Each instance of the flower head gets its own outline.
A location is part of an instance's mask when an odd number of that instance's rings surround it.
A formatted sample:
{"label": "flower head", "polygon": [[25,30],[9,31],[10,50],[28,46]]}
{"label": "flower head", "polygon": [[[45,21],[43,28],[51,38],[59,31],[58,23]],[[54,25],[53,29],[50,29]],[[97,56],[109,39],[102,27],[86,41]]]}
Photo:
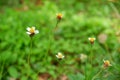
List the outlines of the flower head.
{"label": "flower head", "polygon": [[103,64],[104,68],[106,68],[110,66],[112,66],[109,60],[103,60],[104,64],[104,66]]}
{"label": "flower head", "polygon": [[31,36],[35,35],[33,34],[38,34],[40,32],[37,30],[35,30],[35,27],[30,27],[32,28],[28,27],[27,30],[27,32],[26,33]]}
{"label": "flower head", "polygon": [[92,45],[93,43],[94,45],[94,40],[95,42],[96,38],[88,38],[88,39]]}
{"label": "flower head", "polygon": [[61,52],[57,52],[59,53],[56,55],[57,58],[61,60],[62,58],[63,60],[64,56]]}
{"label": "flower head", "polygon": [[82,53],[81,52],[80,57],[81,62],[85,62],[87,59],[87,55],[86,55]]}
{"label": "flower head", "polygon": [[105,41],[106,41],[108,36],[106,35],[108,34],[100,33],[102,34],[98,35],[98,39],[100,43],[105,43]]}
{"label": "flower head", "polygon": [[58,20],[61,20],[63,16],[63,14],[62,13],[58,13],[56,16]]}

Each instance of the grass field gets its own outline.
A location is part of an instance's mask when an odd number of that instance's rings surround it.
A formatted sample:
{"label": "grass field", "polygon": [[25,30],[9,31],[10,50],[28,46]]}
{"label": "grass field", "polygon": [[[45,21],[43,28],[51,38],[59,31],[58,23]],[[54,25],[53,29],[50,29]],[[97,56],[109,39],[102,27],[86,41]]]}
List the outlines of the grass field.
{"label": "grass field", "polygon": [[[6,2],[5,0],[1,0],[0,3],[0,61],[0,80],[120,80],[120,0],[89,0],[91,1],[85,0],[29,0],[9,0]],[[27,32],[26,28],[35,26],[39,33],[35,34],[31,37],[25,32]],[[64,57],[60,61],[56,56],[60,51]],[[62,14],[60,21],[57,17],[57,12]],[[90,38],[95,38],[95,41],[91,42]]]}

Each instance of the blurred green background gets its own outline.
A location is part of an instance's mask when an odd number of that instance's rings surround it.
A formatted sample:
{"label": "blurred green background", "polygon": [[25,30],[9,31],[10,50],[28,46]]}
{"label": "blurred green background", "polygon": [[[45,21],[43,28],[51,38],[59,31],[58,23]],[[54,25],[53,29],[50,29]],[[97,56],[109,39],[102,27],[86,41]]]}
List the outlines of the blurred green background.
{"label": "blurred green background", "polygon": [[[85,80],[87,74],[87,80],[91,80],[92,77],[96,75],[96,74],[100,69],[103,64],[103,59],[111,61],[112,66],[101,73],[95,80],[120,80],[120,0],[0,0],[0,57],[0,79],[3,80]],[[30,59],[30,69],[27,62],[27,58],[30,52],[30,37],[26,33],[26,28],[34,26],[39,30],[39,34],[35,35],[33,39],[33,44],[32,53]],[[95,37],[96,39],[95,43],[92,49],[93,54],[92,57],[92,65],[90,64],[89,59],[83,61],[79,54],[84,54],[89,58],[91,51],[91,46],[88,40],[88,37]],[[56,17],[56,13],[63,13],[63,18],[56,29],[53,31],[55,27],[57,21]],[[58,60],[55,55],[59,52],[62,52],[66,57],[61,61]]]}

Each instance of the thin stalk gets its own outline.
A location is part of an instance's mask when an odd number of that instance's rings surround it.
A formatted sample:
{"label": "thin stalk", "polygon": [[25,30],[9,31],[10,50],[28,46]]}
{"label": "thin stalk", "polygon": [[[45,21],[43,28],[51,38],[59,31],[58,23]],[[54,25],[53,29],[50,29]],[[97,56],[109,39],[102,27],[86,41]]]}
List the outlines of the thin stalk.
{"label": "thin stalk", "polygon": [[116,14],[119,19],[120,16],[119,11],[118,10],[114,4],[113,3],[109,3],[111,7]]}
{"label": "thin stalk", "polygon": [[57,20],[54,30],[56,30],[58,27],[58,25],[61,20]]}
{"label": "thin stalk", "polygon": [[[93,62],[93,58],[92,60],[93,54],[93,45],[95,44],[91,44],[90,57],[91,70],[90,68],[91,74],[93,71],[93,66],[92,68]],[[88,78],[89,78],[89,77],[88,76]]]}
{"label": "thin stalk", "polygon": [[87,80],[87,62],[86,60],[85,67],[85,80]]}
{"label": "thin stalk", "polygon": [[114,62],[113,57],[111,52],[110,54],[107,44],[103,45],[105,46],[107,53],[110,58],[111,61]]}
{"label": "thin stalk", "polygon": [[[47,58],[48,60],[47,56],[48,56],[51,45],[51,43],[54,38],[54,30],[56,30],[60,21],[61,20],[57,20],[57,21],[54,28],[51,29],[51,27],[48,31],[48,36],[49,40],[47,41],[49,41],[47,47],[48,48],[45,55],[44,54],[45,59],[44,57],[45,63],[49,64],[48,63],[50,62],[47,62]],[[37,74],[38,74],[38,73],[37,72]]]}
{"label": "thin stalk", "polygon": [[92,67],[92,63],[93,59],[92,61],[93,51],[93,44],[91,44],[91,48],[90,55],[90,63]]}
{"label": "thin stalk", "polygon": [[[51,45],[51,38],[53,41],[54,37],[54,30],[56,30],[56,28],[57,28],[60,21],[61,20],[57,20],[55,27],[53,29],[49,29],[48,32],[48,36],[49,40],[47,41],[49,41],[47,47],[48,48],[46,54],[44,55],[45,59],[44,57],[45,63],[49,64],[48,63],[47,60],[47,56],[49,53],[49,52]],[[39,73],[38,71],[37,74]]]}
{"label": "thin stalk", "polygon": [[[31,66],[30,65],[30,59],[32,52],[32,38],[34,37],[30,37],[30,51],[28,55],[28,67],[29,65],[28,70],[29,70]],[[27,76],[29,80],[29,72],[27,75]]]}
{"label": "thin stalk", "polygon": [[[59,68],[61,69],[63,65],[63,60],[59,60]],[[58,71],[60,77],[61,74],[62,76],[63,71],[62,70],[58,70],[59,72]]]}
{"label": "thin stalk", "polygon": [[45,56],[44,61],[45,59],[45,63],[47,63],[46,60],[47,62],[47,57],[49,53],[51,45],[51,35],[52,31],[50,27],[48,30],[48,42],[46,54],[43,56]]}
{"label": "thin stalk", "polygon": [[92,80],[95,80],[100,74],[103,70],[102,68],[95,76],[93,76]]}
{"label": "thin stalk", "polygon": [[47,35],[50,35],[49,38],[48,48],[47,53],[45,56],[45,61],[47,58],[47,54],[49,54],[49,52],[52,40],[54,39],[54,30],[56,30],[60,21],[61,20],[57,20],[55,27],[53,29],[49,29],[49,34]]}
{"label": "thin stalk", "polygon": [[30,37],[30,53],[28,55],[28,65],[30,65],[30,57],[32,53],[32,37]]}

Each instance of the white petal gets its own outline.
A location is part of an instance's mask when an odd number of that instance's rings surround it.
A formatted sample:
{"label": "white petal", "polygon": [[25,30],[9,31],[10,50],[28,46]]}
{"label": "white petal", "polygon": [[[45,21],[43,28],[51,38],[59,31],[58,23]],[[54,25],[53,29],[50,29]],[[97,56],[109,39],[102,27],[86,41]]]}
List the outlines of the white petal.
{"label": "white petal", "polygon": [[38,34],[40,32],[37,30],[35,30],[35,34]]}
{"label": "white petal", "polygon": [[61,57],[64,58],[66,56]]}
{"label": "white petal", "polygon": [[96,40],[96,38],[93,39]]}
{"label": "white petal", "polygon": [[31,28],[29,27],[27,27],[27,31],[30,31]]}
{"label": "white petal", "polygon": [[58,55],[55,56],[58,58]]}
{"label": "white petal", "polygon": [[30,35],[32,33],[29,32],[25,32]]}
{"label": "white petal", "polygon": [[88,38],[88,40],[91,40],[91,38]]}
{"label": "white petal", "polygon": [[35,26],[31,27],[35,30]]}
{"label": "white petal", "polygon": [[59,52],[58,51],[58,55],[61,55],[63,53]]}

